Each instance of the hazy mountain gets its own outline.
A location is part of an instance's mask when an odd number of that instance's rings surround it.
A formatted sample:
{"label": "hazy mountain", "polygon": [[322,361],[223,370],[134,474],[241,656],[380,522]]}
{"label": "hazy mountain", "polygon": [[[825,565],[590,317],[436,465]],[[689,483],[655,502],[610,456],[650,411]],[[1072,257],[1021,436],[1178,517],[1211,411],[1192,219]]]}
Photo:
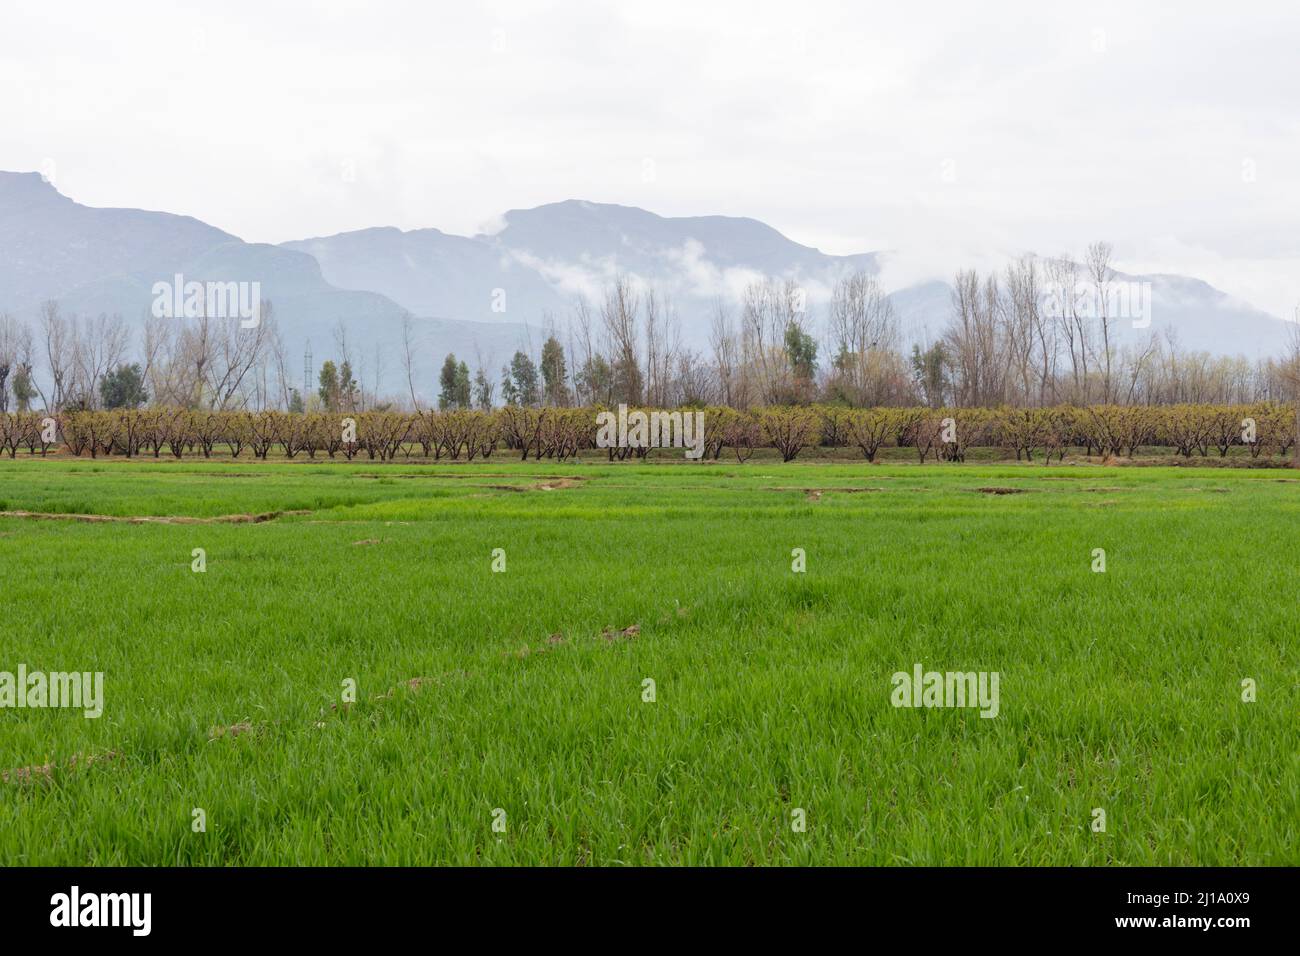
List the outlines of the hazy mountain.
{"label": "hazy mountain", "polygon": [[[1287,346],[1292,328],[1291,324],[1221,291],[1198,279],[1177,275],[1154,274],[1150,275],[1119,275],[1121,279],[1152,283],[1151,329],[1162,333],[1167,330],[1175,332],[1180,346],[1189,350],[1203,350],[1220,354],[1243,354],[1251,358],[1279,355]],[[1147,333],[1132,329],[1131,323],[1121,323],[1122,341],[1133,341]]]}
{"label": "hazy mountain", "polygon": [[[404,232],[392,227],[379,227],[330,236],[283,243],[282,248],[308,254],[318,262],[326,280],[341,289],[378,290],[416,314],[491,322],[513,321],[512,312],[537,320],[547,311],[560,315],[570,304],[532,268],[486,242],[450,235],[433,228]],[[498,289],[506,291],[504,297],[495,294]]]}
{"label": "hazy mountain", "polygon": [[[378,291],[339,288],[324,278],[318,261],[306,253],[274,245],[249,243],[190,217],[141,210],[86,207],[60,194],[38,174],[0,172],[0,310],[33,321],[43,301],[56,299],[65,314],[93,315],[118,313],[132,323],[140,323],[153,304],[153,284],[181,274],[185,280],[260,282],[262,298],[272,302],[275,319],[290,355],[301,355],[310,339],[317,365],[337,351],[333,337],[340,324],[371,385],[378,367],[383,391],[404,393],[407,389],[401,354],[403,306]],[[437,368],[449,350],[472,360],[476,350],[498,365],[536,333],[519,322],[491,325],[434,318],[416,313],[417,387],[428,396],[434,392]]]}
{"label": "hazy mountain", "polygon": [[[701,339],[717,296],[737,296],[747,283],[764,275],[795,278],[815,298],[845,272],[877,269],[874,255],[831,256],[788,239],[770,227],[753,219],[718,216],[667,218],[633,207],[572,200],[505,213],[500,231],[470,238],[453,236],[431,229],[403,232],[390,228],[376,228],[287,243],[283,247],[309,253],[320,262],[325,278],[338,287],[376,290],[423,314],[491,321],[522,320],[538,323],[548,312],[562,323],[580,294],[598,302],[603,286],[620,272],[641,279],[668,297],[677,311],[687,338]],[[493,310],[496,289],[504,291],[505,312]]]}
{"label": "hazy mountain", "polygon": [[[549,313],[562,324],[579,295],[598,302],[603,288],[619,272],[636,277],[665,293],[678,313],[684,341],[699,348],[705,344],[715,301],[720,297],[734,305],[746,284],[761,276],[792,277],[807,290],[814,322],[836,278],[855,269],[878,274],[880,258],[874,253],[835,257],[792,241],[758,220],[718,216],[666,218],[634,207],[571,200],[506,213],[498,232],[463,238],[431,229],[403,232],[388,227],[286,243],[285,247],[315,255],[328,282],[340,287],[378,291],[418,313],[495,322],[520,319],[538,324]],[[1251,355],[1275,354],[1286,340],[1289,325],[1196,279],[1167,275],[1115,275],[1117,280],[1151,283],[1150,330],[1123,321],[1116,325],[1121,345],[1173,327],[1183,348]],[[940,335],[952,312],[952,287],[936,278],[891,293],[906,343],[930,341]],[[505,291],[505,312],[492,311],[495,290]]]}
{"label": "hazy mountain", "polygon": [[831,285],[839,275],[856,270],[877,271],[875,255],[832,256],[790,240],[771,227],[754,219],[720,216],[664,217],[633,207],[571,200],[504,214],[504,227],[498,233],[480,238],[514,254],[561,274],[575,267],[605,276],[614,268],[649,280],[675,283],[684,294],[711,298],[717,280],[747,281],[751,275],[789,276],[806,284]]}
{"label": "hazy mountain", "polygon": [[140,210],[85,207],[60,194],[37,173],[0,173],[0,307],[19,312],[48,298],[60,298],[79,288],[131,273],[154,275],[226,243],[238,242],[237,238],[193,218]]}
{"label": "hazy mountain", "polygon": [[[381,227],[272,245],[250,243],[192,218],[142,210],[88,208],[63,196],[37,174],[0,173],[0,310],[33,319],[42,300],[57,299],[66,313],[119,313],[135,323],[151,307],[153,283],[181,274],[188,280],[258,281],[273,310],[290,355],[299,355],[310,338],[317,364],[336,353],[335,330],[342,326],[354,355],[365,364],[365,381],[393,394],[407,391],[401,356],[401,318],[407,310],[416,317],[417,387],[426,398],[436,392],[436,371],[447,351],[496,372],[518,347],[538,353],[548,314],[562,329],[579,295],[598,302],[604,286],[620,272],[656,287],[675,308],[685,344],[704,347],[716,301],[722,299],[733,310],[745,285],[763,276],[793,279],[807,290],[813,327],[822,322],[822,304],[837,278],[852,271],[880,272],[877,254],[834,256],[795,242],[757,220],[724,216],[664,217],[632,207],[573,200],[507,212],[495,232],[469,237],[451,235],[432,228],[407,231]],[[1117,324],[1120,344],[1173,328],[1184,348],[1254,356],[1274,354],[1284,345],[1290,325],[1191,277],[1116,275],[1117,280],[1151,284],[1150,330]],[[892,292],[906,346],[940,336],[952,312],[952,289],[938,278]]]}

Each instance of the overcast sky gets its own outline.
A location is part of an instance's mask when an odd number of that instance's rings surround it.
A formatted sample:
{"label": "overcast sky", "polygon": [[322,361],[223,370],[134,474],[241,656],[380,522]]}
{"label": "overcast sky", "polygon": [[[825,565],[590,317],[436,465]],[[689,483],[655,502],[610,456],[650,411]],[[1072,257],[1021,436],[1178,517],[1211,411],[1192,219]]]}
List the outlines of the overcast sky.
{"label": "overcast sky", "polygon": [[1124,270],[1194,274],[1277,314],[1290,316],[1300,300],[1300,15],[1294,3],[895,3],[722,3],[715,0],[563,3],[222,0],[183,10],[178,3],[5,0],[0,49],[0,170],[47,170],[60,191],[85,204],[141,207],[190,214],[252,241],[280,241],[382,224],[474,234],[506,210],[574,197],[640,206],[665,215],[730,214],[759,218],[795,239],[833,253],[893,249],[892,285],[1025,252],[1079,252],[1096,237],[1112,240]]}

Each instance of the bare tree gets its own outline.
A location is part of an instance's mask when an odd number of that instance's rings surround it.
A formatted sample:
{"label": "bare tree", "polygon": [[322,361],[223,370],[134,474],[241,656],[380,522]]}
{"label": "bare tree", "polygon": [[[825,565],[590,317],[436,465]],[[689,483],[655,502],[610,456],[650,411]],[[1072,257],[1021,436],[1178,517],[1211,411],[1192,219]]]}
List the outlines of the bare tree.
{"label": "bare tree", "polygon": [[50,375],[52,393],[48,396],[41,390],[42,402],[47,409],[56,413],[62,410],[66,400],[66,389],[73,357],[72,352],[72,335],[69,321],[62,316],[57,301],[48,299],[40,306],[40,326],[45,349],[46,367]]}
{"label": "bare tree", "polygon": [[[278,408],[285,409],[291,408],[292,380],[292,373],[286,352],[285,342],[277,326],[273,324],[267,336],[267,342],[271,363],[275,371],[278,397],[277,402]],[[305,403],[307,397],[303,396],[301,400]]]}
{"label": "bare tree", "polygon": [[1098,361],[1102,370],[1103,403],[1111,403],[1114,399],[1112,369],[1112,362],[1114,355],[1113,328],[1108,305],[1110,283],[1112,247],[1109,243],[1099,241],[1091,244],[1087,252],[1087,270],[1094,289],[1101,339],[1101,355]]}
{"label": "bare tree", "polygon": [[174,320],[153,315],[151,311],[147,310],[142,315],[143,340],[142,345],[142,374],[147,390],[156,404],[178,404],[171,392],[171,383],[170,379]]}
{"label": "bare tree", "polygon": [[0,313],[0,415],[8,412],[9,385],[10,375],[17,370],[19,360],[18,353],[20,347],[21,325],[9,313]]}
{"label": "bare tree", "polygon": [[181,350],[187,374],[182,383],[186,394],[190,395],[189,406],[221,410],[246,408],[255,396],[251,394],[254,377],[250,375],[258,365],[264,347],[275,324],[272,303],[265,300],[261,303],[259,324],[251,328],[241,328],[239,323],[223,319],[213,319],[203,314],[182,332]]}
{"label": "bare tree", "polygon": [[611,356],[615,383],[615,395],[618,401],[640,405],[644,395],[644,378],[638,361],[639,339],[637,323],[640,306],[640,297],[631,280],[625,276],[618,276],[607,292],[601,310],[601,317]]}
{"label": "bare tree", "polygon": [[780,282],[770,278],[747,285],[742,298],[742,349],[745,366],[753,368],[758,398],[767,405],[790,399],[794,392],[795,378],[792,358],[787,348],[787,334],[792,327],[801,330],[805,313],[804,292],[791,278]]}
{"label": "bare tree", "polygon": [[840,278],[834,286],[828,309],[829,334],[834,351],[834,381],[854,404],[881,404],[886,401],[898,363],[889,360],[896,353],[899,335],[898,322],[891,302],[874,276],[859,271]]}
{"label": "bare tree", "polygon": [[129,344],[129,333],[120,314],[108,315],[101,313],[96,319],[87,321],[83,324],[74,319],[71,324],[72,334],[71,386],[68,390],[73,400],[87,408],[99,407],[99,385],[104,376],[122,362]]}
{"label": "bare tree", "polygon": [[1042,343],[1040,339],[1042,330],[1040,322],[1036,268],[1032,258],[1026,257],[1006,267],[1006,294],[1005,327],[1010,377],[1007,398],[1022,404],[1042,403],[1044,384],[1035,361]]}
{"label": "bare tree", "polygon": [[413,367],[416,350],[413,317],[409,311],[404,311],[402,319],[402,333],[403,365],[406,376],[413,409],[419,412],[420,408],[414,384]]}
{"label": "bare tree", "polygon": [[728,407],[745,408],[747,403],[735,380],[739,356],[736,335],[724,302],[720,297],[716,301],[710,335],[710,346],[713,358],[713,369],[717,379],[721,400]]}
{"label": "bare tree", "polygon": [[1288,343],[1283,363],[1283,374],[1291,395],[1295,410],[1295,442],[1293,454],[1293,467],[1300,469],[1300,306],[1296,307],[1295,322],[1289,331]]}
{"label": "bare tree", "polygon": [[590,378],[596,353],[592,330],[593,322],[590,304],[585,297],[579,297],[575,303],[570,324],[571,356],[570,364],[574,371],[573,379],[576,403],[582,405],[593,405],[599,400],[593,389]]}
{"label": "bare tree", "polygon": [[956,404],[968,407],[994,406],[1006,401],[1007,359],[1009,352],[1005,327],[1006,305],[996,275],[991,273],[982,283],[977,272],[970,270],[957,273],[954,284],[952,317],[943,337],[951,365]]}
{"label": "bare tree", "polygon": [[1087,403],[1089,399],[1090,380],[1089,357],[1092,352],[1091,324],[1085,318],[1080,307],[1078,264],[1070,257],[1062,255],[1049,261],[1047,271],[1051,281],[1054,304],[1053,313],[1060,333],[1065,343],[1070,362],[1071,378],[1068,400],[1078,403]]}

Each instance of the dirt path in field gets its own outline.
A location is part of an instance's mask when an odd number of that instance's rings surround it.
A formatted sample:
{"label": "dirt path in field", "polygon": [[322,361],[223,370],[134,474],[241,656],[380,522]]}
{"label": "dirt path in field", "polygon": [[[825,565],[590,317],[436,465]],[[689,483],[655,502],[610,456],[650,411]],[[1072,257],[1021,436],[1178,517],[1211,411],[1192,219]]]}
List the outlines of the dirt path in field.
{"label": "dirt path in field", "polygon": [[[580,487],[582,483],[589,480],[589,476],[564,475],[553,476],[482,472],[465,474],[439,474],[425,473],[386,475],[379,473],[366,473],[355,476],[365,479],[426,480],[437,480],[446,479],[468,482],[470,487],[513,492],[546,491]],[[535,479],[532,484],[477,484],[478,479],[504,478]]]}
{"label": "dirt path in field", "polygon": [[423,473],[384,474],[380,473],[364,473],[353,477],[364,479],[421,480],[444,480],[473,481],[478,479],[495,478],[544,479],[541,483],[566,482],[573,484],[589,480],[590,476],[557,476],[529,474],[483,472],[461,474]]}
{"label": "dirt path in field", "polygon": [[850,494],[880,492],[886,490],[880,487],[822,487],[818,488],[804,487],[766,487],[761,490],[784,492],[802,492],[809,501],[819,501],[824,493],[837,493]]}
{"label": "dirt path in field", "polygon": [[52,513],[21,511],[0,511],[0,518],[11,518],[37,520],[68,521],[86,523],[165,524],[191,525],[196,524],[220,524],[265,523],[286,515],[304,515],[313,513],[308,510],[277,511],[254,514],[235,514],[211,517],[175,516],[124,516],[66,513]]}
{"label": "dirt path in field", "polygon": [[[588,479],[579,477],[558,477],[531,484],[508,485],[504,484],[471,484],[466,487],[481,489],[519,493],[525,493],[537,491],[549,491],[579,487]],[[470,497],[485,497],[481,495],[473,495]]]}

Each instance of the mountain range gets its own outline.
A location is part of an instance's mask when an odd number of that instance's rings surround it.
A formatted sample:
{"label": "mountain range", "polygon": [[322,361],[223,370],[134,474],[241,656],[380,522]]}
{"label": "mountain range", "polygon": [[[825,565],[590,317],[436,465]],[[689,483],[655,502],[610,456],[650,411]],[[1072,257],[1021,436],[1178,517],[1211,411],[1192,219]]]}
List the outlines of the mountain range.
{"label": "mountain range", "polygon": [[[604,286],[619,273],[638,277],[654,287],[676,310],[683,344],[702,349],[719,299],[733,307],[745,285],[763,276],[790,277],[806,289],[814,314],[839,276],[859,270],[878,275],[886,257],[879,252],[835,257],[793,241],[757,219],[718,216],[663,217],[639,208],[571,200],[505,213],[497,231],[462,237],[433,229],[372,228],[275,244],[251,243],[191,217],[142,210],[86,207],[61,194],[37,173],[0,172],[0,311],[31,320],[45,300],[56,299],[66,314],[121,313],[129,322],[140,322],[153,303],[152,285],[178,274],[200,281],[257,281],[272,304],[278,327],[291,354],[301,354],[310,340],[317,362],[336,353],[335,334],[342,329],[365,371],[363,383],[394,394],[406,391],[401,355],[403,316],[411,314],[417,344],[416,387],[428,397],[436,388],[436,369],[447,352],[495,371],[520,347],[536,353],[548,327],[564,328],[579,295],[598,304]],[[1137,332],[1120,323],[1125,337],[1174,328],[1184,348],[1255,357],[1279,352],[1291,325],[1190,276],[1117,274],[1116,278],[1151,283],[1151,329]],[[950,284],[937,278],[891,292],[905,342],[930,340],[940,333],[952,310]]]}

